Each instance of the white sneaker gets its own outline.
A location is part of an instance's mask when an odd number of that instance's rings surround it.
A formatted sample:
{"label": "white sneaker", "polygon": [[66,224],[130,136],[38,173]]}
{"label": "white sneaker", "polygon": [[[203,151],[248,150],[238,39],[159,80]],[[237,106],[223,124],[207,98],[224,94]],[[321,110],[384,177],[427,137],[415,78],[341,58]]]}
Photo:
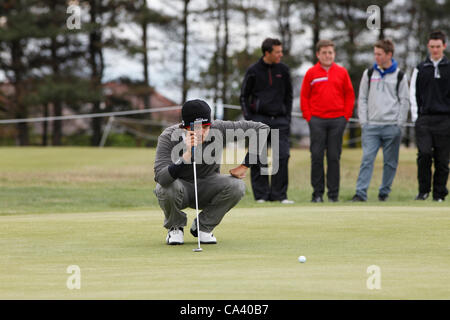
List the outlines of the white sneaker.
{"label": "white sneaker", "polygon": [[212,233],[209,233],[201,231],[199,232],[200,238],[200,243],[203,244],[216,244],[217,242],[217,240]]}
{"label": "white sneaker", "polygon": [[283,203],[281,204],[294,204],[294,201],[286,199],[283,200],[279,202]]}
{"label": "white sneaker", "polygon": [[256,203],[264,203],[267,201],[263,199],[258,199],[260,200],[256,200]]}
{"label": "white sneaker", "polygon": [[[200,243],[203,244],[216,244],[217,242],[217,240],[212,233],[211,231],[210,233],[206,232],[200,231]],[[195,237],[198,237],[197,226],[195,218],[189,232]]]}
{"label": "white sneaker", "polygon": [[166,239],[166,243],[169,245],[179,245],[184,244],[184,235],[183,228],[171,228],[168,233]]}

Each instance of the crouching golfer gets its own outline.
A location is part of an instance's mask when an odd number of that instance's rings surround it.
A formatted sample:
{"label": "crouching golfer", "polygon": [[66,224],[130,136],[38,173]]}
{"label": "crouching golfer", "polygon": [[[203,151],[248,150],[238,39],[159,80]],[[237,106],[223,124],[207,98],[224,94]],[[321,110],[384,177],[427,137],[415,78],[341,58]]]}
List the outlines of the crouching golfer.
{"label": "crouching golfer", "polygon": [[[245,158],[244,163],[230,170],[230,175],[220,174],[220,163],[222,159],[222,148],[225,142],[225,137],[232,131],[250,132],[260,137],[261,130],[266,130],[266,139],[269,130],[268,126],[259,122],[245,121],[223,121],[219,120],[211,121],[211,110],[207,103],[201,100],[186,101],[182,108],[182,123],[166,128],[160,136],[158,140],[154,169],[156,185],[155,193],[165,216],[164,227],[168,229],[166,243],[170,245],[184,244],[184,228],[187,224],[187,216],[182,210],[188,207],[195,208],[195,194],[191,147],[196,147],[195,151],[197,182],[198,206],[202,210],[199,215],[199,230],[197,230],[197,223],[195,218],[189,231],[195,237],[200,237],[200,242],[204,244],[216,244],[217,240],[212,233],[213,229],[219,224],[226,213],[238,203],[245,193],[245,184],[243,180],[253,157],[248,153]],[[190,129],[190,124],[202,120],[202,129],[201,134],[195,134]],[[202,153],[201,161],[197,161],[197,153],[200,149]],[[221,148],[212,148],[219,143]],[[211,162],[211,152],[214,159]]]}

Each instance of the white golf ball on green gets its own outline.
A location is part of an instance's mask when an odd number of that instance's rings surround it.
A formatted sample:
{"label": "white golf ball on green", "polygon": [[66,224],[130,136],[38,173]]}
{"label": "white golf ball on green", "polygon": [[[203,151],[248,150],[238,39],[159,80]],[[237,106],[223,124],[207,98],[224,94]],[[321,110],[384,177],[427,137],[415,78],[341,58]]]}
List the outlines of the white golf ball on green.
{"label": "white golf ball on green", "polygon": [[306,257],[304,256],[300,256],[299,255],[298,260],[300,263],[305,263],[306,261]]}

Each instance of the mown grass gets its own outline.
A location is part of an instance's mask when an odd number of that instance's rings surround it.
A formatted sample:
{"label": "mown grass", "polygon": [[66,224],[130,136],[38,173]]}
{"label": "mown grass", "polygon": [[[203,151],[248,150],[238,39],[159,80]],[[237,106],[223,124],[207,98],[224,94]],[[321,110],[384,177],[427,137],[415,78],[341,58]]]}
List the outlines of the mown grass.
{"label": "mown grass", "polygon": [[[450,239],[448,210],[444,208],[432,208],[425,213],[422,208],[402,207],[384,207],[381,211],[378,207],[330,206],[243,208],[232,210],[214,232],[219,241],[217,245],[203,245],[203,252],[195,253],[191,250],[197,247],[196,239],[186,232],[184,246],[167,246],[164,241],[165,235],[159,210],[51,214],[50,213],[0,216],[0,255],[0,299],[271,299],[450,299],[450,290],[448,284],[450,280],[448,246]],[[380,267],[381,289],[369,290],[367,268],[373,265]],[[71,264],[79,267],[81,288],[72,290],[67,287],[67,281],[72,274],[66,271]],[[308,257],[306,263],[300,264],[296,258],[301,255]],[[193,210],[188,210],[189,221],[195,216]]]}

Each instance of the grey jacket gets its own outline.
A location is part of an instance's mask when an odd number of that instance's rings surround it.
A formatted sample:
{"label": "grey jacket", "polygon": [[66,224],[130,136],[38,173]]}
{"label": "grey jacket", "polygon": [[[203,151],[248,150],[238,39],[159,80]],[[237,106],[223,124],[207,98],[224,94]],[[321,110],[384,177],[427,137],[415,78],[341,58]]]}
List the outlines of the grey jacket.
{"label": "grey jacket", "polygon": [[407,76],[405,74],[399,86],[398,95],[396,91],[398,68],[395,72],[387,74],[382,78],[380,74],[377,70],[373,71],[371,79],[370,92],[368,92],[368,70],[364,71],[359,88],[358,107],[358,116],[361,125],[367,124],[384,125],[394,125],[402,126],[406,123],[410,104],[409,99],[409,93]]}
{"label": "grey jacket", "polygon": [[[184,129],[180,129],[179,124],[166,128],[159,137],[158,141],[154,166],[154,178],[157,183],[164,187],[168,186],[176,180],[170,174],[168,168],[179,159],[180,159],[183,151],[178,149],[185,144],[179,134]],[[227,131],[241,129],[245,132],[249,129],[254,129],[249,131],[253,136],[263,129],[269,132],[270,128],[265,124],[259,122],[247,121],[228,121],[216,120],[212,122],[210,133],[202,145],[204,154],[208,149],[208,145],[214,140],[209,141],[213,131],[223,136],[222,147],[226,141]],[[219,159],[218,163],[197,163],[196,168],[197,178],[203,178],[213,174],[220,174],[220,161],[222,157],[221,151],[220,154],[216,154],[214,158]],[[193,169],[192,164],[185,164],[179,178],[184,179],[189,181],[193,181]],[[178,148],[174,160],[172,151],[174,148]],[[249,136],[250,140],[253,137]]]}

